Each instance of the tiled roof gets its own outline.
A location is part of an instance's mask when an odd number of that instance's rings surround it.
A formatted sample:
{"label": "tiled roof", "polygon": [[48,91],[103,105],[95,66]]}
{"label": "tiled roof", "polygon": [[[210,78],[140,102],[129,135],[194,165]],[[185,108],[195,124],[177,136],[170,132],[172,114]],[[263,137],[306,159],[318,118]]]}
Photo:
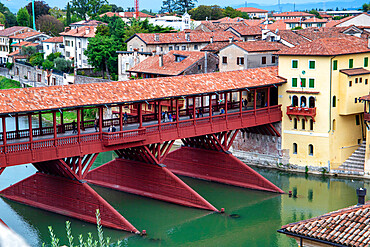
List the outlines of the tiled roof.
{"label": "tiled roof", "polygon": [[362,68],[354,68],[350,69],[344,69],[340,70],[340,72],[345,74],[349,76],[353,76],[360,75],[370,74],[370,71],[366,69]]}
{"label": "tiled roof", "polygon": [[328,245],[338,244],[335,246],[369,246],[370,242],[370,205],[363,205],[361,206],[355,206],[333,212],[314,218],[282,226],[279,232],[282,233],[294,235],[312,240],[323,241]]}
{"label": "tiled roof", "polygon": [[230,29],[234,29],[237,32],[242,36],[258,35],[262,35],[262,28],[259,26],[253,26],[240,25],[236,26],[230,27],[227,29],[226,30],[230,31]]}
{"label": "tiled roof", "polygon": [[105,23],[100,21],[94,20],[83,20],[78,22],[72,23],[71,22],[70,26],[93,26],[95,27],[101,25],[108,25]]}
{"label": "tiled roof", "polygon": [[278,70],[276,66],[274,67],[268,67],[226,72],[219,72],[203,74],[145,79],[129,81],[85,84],[14,89],[0,90],[0,104],[1,114],[6,114],[18,112],[27,112],[39,110],[58,109],[79,106],[113,104],[119,102],[136,102],[157,99],[167,97],[176,97],[220,91],[257,87],[285,83],[285,79],[278,76]]}
{"label": "tiled roof", "polygon": [[120,15],[119,12],[107,12],[102,14],[98,15],[101,17],[102,17],[106,15],[109,17],[117,16],[122,18],[123,16]]}
{"label": "tiled roof", "polygon": [[[189,37],[190,38],[186,39],[186,31],[174,33],[156,33],[158,34],[150,33],[138,33],[133,36],[125,41],[127,42],[136,35],[147,44],[167,44],[172,43],[170,44],[185,43],[205,43],[210,42],[212,36],[214,42],[228,41],[231,36],[235,39],[233,40],[238,39],[236,35],[229,31],[210,32],[194,31],[188,32]],[[158,41],[155,40],[156,35],[158,35]]]}
{"label": "tiled roof", "polygon": [[59,37],[52,37],[48,39],[41,41],[44,43],[63,43],[63,37],[61,36],[57,36]]}
{"label": "tiled roof", "polygon": [[302,55],[323,56],[342,55],[346,54],[365,53],[370,52],[370,50],[367,45],[367,40],[359,38],[352,36],[344,35],[344,37],[336,38],[328,38],[318,39],[311,42],[304,43],[294,47],[280,51],[276,54],[283,55]]}
{"label": "tiled roof", "polygon": [[[148,58],[141,62],[127,71],[131,72],[135,72],[155,74],[173,76],[179,75],[192,65],[194,64],[205,56],[205,52],[193,51],[175,51],[173,50],[163,56],[163,65],[161,68],[159,65],[159,56],[161,55],[156,55]],[[180,62],[176,62],[176,55],[187,57]]]}
{"label": "tiled roof", "polygon": [[318,19],[320,18],[312,17],[314,18],[310,18],[302,21],[304,23],[327,23],[328,21],[329,20],[322,18],[324,19]]}
{"label": "tiled roof", "polygon": [[216,20],[212,20],[212,22],[217,23],[235,23],[242,22],[246,19],[239,17],[232,18],[228,17],[226,17]]}
{"label": "tiled roof", "polygon": [[22,30],[26,30],[31,28],[20,26],[12,26],[14,27],[10,27],[3,30],[0,30],[0,36],[7,37],[13,35],[15,35],[13,34]]}
{"label": "tiled roof", "polygon": [[35,31],[29,31],[31,32],[18,33],[20,34],[13,35],[8,38],[17,39],[24,39],[35,36],[42,33]]}
{"label": "tiled roof", "polygon": [[65,36],[82,37],[88,38],[92,37],[95,37],[95,27],[93,26],[82,26],[60,33],[61,36]]}
{"label": "tiled roof", "polygon": [[313,40],[325,38],[344,38],[348,36],[342,33],[341,32],[346,29],[345,28],[341,28],[333,27],[329,28],[325,27],[324,28],[310,27],[312,28],[308,28],[299,30],[295,30],[296,33],[312,41]]}
{"label": "tiled roof", "polygon": [[232,43],[248,52],[256,52],[273,51],[277,51],[282,50],[287,48],[288,47],[278,42],[258,41],[249,41],[245,42],[238,42]]}
{"label": "tiled roof", "polygon": [[208,21],[202,21],[201,24],[206,28],[202,28],[203,31],[213,31],[211,32],[218,31],[224,31],[228,28],[231,27],[242,26],[246,26],[248,25],[243,22],[231,23],[216,23]]}
{"label": "tiled roof", "polygon": [[213,42],[215,43],[211,43],[206,46],[205,47],[200,50],[202,51],[207,51],[216,53],[221,49],[230,44],[230,42]]}
{"label": "tiled roof", "polygon": [[19,47],[26,46],[32,43],[33,42],[23,41],[22,42],[13,44],[10,46],[15,47]]}
{"label": "tiled roof", "polygon": [[286,20],[278,20],[274,22],[275,23],[269,24],[267,25],[267,29],[272,30],[270,31],[282,30],[286,30],[286,23],[284,21]]}
{"label": "tiled roof", "polygon": [[[122,16],[126,18],[133,18],[135,14],[135,12],[123,12]],[[154,16],[140,12],[139,13],[139,17],[145,18],[149,18],[154,17]]]}
{"label": "tiled roof", "polygon": [[263,24],[261,23],[265,21],[265,19],[247,19],[243,21],[245,22],[244,23],[248,25],[249,26],[257,26]]}
{"label": "tiled roof", "polygon": [[240,7],[242,8],[237,8],[238,11],[249,13],[268,13],[268,11],[266,10],[256,8],[252,7]]}
{"label": "tiled roof", "polygon": [[309,13],[303,12],[282,12],[284,13],[273,14],[273,17],[296,17],[300,16],[305,17],[313,17],[314,15]]}
{"label": "tiled roof", "polygon": [[295,18],[291,19],[284,20],[286,21],[283,22],[288,23],[298,23],[302,22],[302,18],[298,17]]}
{"label": "tiled roof", "polygon": [[309,42],[309,41],[296,33],[294,31],[290,30],[281,30],[277,33],[280,37],[280,38],[295,46],[304,43]]}

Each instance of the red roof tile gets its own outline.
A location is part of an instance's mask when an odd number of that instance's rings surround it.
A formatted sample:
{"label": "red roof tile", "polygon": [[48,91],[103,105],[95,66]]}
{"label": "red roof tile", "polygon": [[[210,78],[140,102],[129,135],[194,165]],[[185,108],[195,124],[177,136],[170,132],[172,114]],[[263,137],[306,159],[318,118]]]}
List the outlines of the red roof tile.
{"label": "red roof tile", "polygon": [[28,46],[26,45],[31,44],[31,42],[25,41],[21,41],[23,42],[13,44],[10,46],[15,47]]}
{"label": "red roof tile", "polygon": [[231,31],[231,29],[233,29],[242,36],[258,35],[262,35],[262,28],[259,26],[252,26],[241,25],[237,26],[229,27],[229,28],[225,30]]}
{"label": "red roof tile", "polygon": [[[126,18],[133,18],[135,14],[135,12],[123,12],[123,15],[122,16]],[[145,18],[149,18],[154,17],[154,16],[140,12],[139,13],[139,17]]]}
{"label": "red roof tile", "polygon": [[14,27],[10,27],[3,30],[0,30],[0,36],[1,36],[5,37],[4,36],[8,37],[12,35],[14,35],[14,33],[19,32],[23,30],[33,30],[27,27],[19,26],[12,26]]}
{"label": "red roof tile", "polygon": [[[230,31],[208,32],[198,31],[194,31],[188,32],[189,37],[190,38],[186,39],[186,31],[171,33],[156,33],[158,34],[150,33],[138,33],[129,38],[126,42],[127,42],[135,36],[139,37],[142,40],[147,44],[166,44],[170,43],[174,44],[179,43],[203,43],[210,42],[212,36],[214,42],[228,41],[231,36],[236,40],[238,40],[237,36]],[[158,41],[155,40],[156,35],[158,35]]]}
{"label": "red roof tile", "polygon": [[217,20],[213,20],[210,22],[219,23],[235,23],[242,22],[246,19],[239,17],[232,18],[228,17],[225,17]]}
{"label": "red roof tile", "polygon": [[340,70],[340,72],[345,74],[349,76],[353,76],[360,75],[370,74],[370,71],[366,69],[362,68],[355,68],[351,69],[344,69]]}
{"label": "red roof tile", "polygon": [[124,17],[120,15],[119,12],[107,12],[102,14],[98,15],[101,17],[102,17],[106,15],[109,17],[117,16],[121,18]]}
{"label": "red roof tile", "polygon": [[229,45],[231,43],[229,42],[213,42],[215,43],[211,43],[206,46],[205,47],[200,50],[202,51],[207,51],[216,53],[221,49]]}
{"label": "red roof tile", "polygon": [[324,38],[337,38],[346,37],[349,36],[342,33],[342,32],[349,27],[320,27],[322,28],[314,27],[298,30],[293,31],[300,35],[312,41],[313,40]]}
{"label": "red roof tile", "polygon": [[286,30],[286,22],[285,24],[284,20],[278,20],[274,22],[275,23],[269,24],[267,25],[267,29],[272,30],[270,31],[282,30]]}
{"label": "red roof tile", "polygon": [[310,42],[305,38],[304,38],[293,31],[291,30],[281,30],[277,33],[280,37],[280,38],[295,46],[303,43]]}
{"label": "red roof tile", "polygon": [[39,110],[58,109],[79,106],[112,104],[120,102],[134,102],[157,99],[167,97],[178,97],[182,96],[237,89],[250,88],[285,83],[286,80],[278,76],[278,70],[276,66],[274,67],[269,67],[227,72],[220,72],[192,75],[135,80],[131,81],[98,83],[74,85],[55,86],[15,89],[0,90],[0,114],[6,114],[18,112],[27,112]]}
{"label": "red roof tile", "polygon": [[78,22],[72,23],[71,22],[70,26],[93,26],[95,27],[101,25],[106,25],[108,24],[100,21],[94,20],[83,20]]}
{"label": "red roof tile", "polygon": [[20,34],[13,35],[8,38],[17,39],[23,39],[38,35],[38,34],[42,34],[40,32],[34,31],[29,31],[31,32],[18,33]]}
{"label": "red roof tile", "polygon": [[268,11],[266,10],[256,8],[252,7],[240,7],[242,8],[237,8],[238,11],[249,13],[268,13]]}
{"label": "red roof tile", "polygon": [[264,19],[247,19],[243,21],[243,22],[249,26],[257,26],[262,25],[262,23],[266,20]]}
{"label": "red roof tile", "polygon": [[369,246],[366,244],[370,243],[370,230],[369,226],[370,220],[370,205],[354,206],[336,211],[314,218],[282,226],[279,232],[289,235],[290,234],[294,234],[298,237],[314,238],[310,240],[325,241],[328,245],[332,245],[329,243],[341,244],[344,246]]}
{"label": "red roof tile", "polygon": [[301,17],[299,16],[306,17],[313,17],[314,15],[309,13],[303,12],[282,12],[284,13],[273,14],[273,17]]}
{"label": "red roof tile", "polygon": [[287,47],[287,46],[277,42],[259,41],[249,41],[245,42],[238,42],[232,43],[248,52],[254,52],[273,51],[277,51],[288,48]]}
{"label": "red roof tile", "polygon": [[203,26],[199,26],[198,30],[200,29],[207,32],[221,31],[225,31],[226,29],[230,27],[242,26],[246,26],[248,25],[243,22],[229,23],[216,23],[208,21],[202,21],[201,24]]}
{"label": "red roof tile", "polygon": [[[135,72],[155,74],[162,75],[174,76],[179,75],[187,69],[198,61],[205,57],[205,53],[197,51],[175,51],[173,50],[163,56],[163,65],[161,68],[159,65],[159,56],[161,55],[156,55],[148,58],[141,62],[127,71],[131,72]],[[176,55],[187,57],[181,61],[176,62]]]}
{"label": "red roof tile", "polygon": [[61,36],[57,36],[59,37],[53,37],[42,41],[42,42],[47,43],[63,43],[63,37]]}
{"label": "red roof tile", "polygon": [[61,36],[65,36],[82,37],[88,38],[92,37],[95,37],[95,27],[93,26],[82,26],[60,33]]}
{"label": "red roof tile", "polygon": [[328,38],[318,39],[311,42],[304,43],[294,47],[280,51],[276,54],[283,55],[302,55],[323,56],[342,55],[346,54],[365,53],[370,52],[370,50],[367,45],[367,40],[359,38],[352,36],[344,35],[344,37],[336,38]]}

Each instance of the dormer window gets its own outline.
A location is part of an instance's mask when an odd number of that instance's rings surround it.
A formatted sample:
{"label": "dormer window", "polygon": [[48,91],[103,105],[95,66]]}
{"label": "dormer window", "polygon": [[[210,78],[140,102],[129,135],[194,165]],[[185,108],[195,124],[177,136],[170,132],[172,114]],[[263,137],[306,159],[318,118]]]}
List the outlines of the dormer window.
{"label": "dormer window", "polygon": [[155,41],[159,41],[159,34],[155,33],[157,34],[154,34],[154,39]]}
{"label": "dormer window", "polygon": [[186,58],[188,57],[183,55],[174,54],[175,58],[175,62],[181,62],[182,61]]}

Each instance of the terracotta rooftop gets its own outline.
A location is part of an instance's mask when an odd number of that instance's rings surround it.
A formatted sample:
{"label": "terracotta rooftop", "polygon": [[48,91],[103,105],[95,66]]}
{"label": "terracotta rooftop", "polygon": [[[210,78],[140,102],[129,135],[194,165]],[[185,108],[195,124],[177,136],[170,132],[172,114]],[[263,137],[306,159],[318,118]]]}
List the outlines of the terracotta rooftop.
{"label": "terracotta rooftop", "polygon": [[[138,37],[147,44],[166,44],[189,43],[210,43],[211,37],[213,37],[213,41],[215,42],[228,41],[231,36],[235,39],[239,39],[236,35],[229,31],[208,32],[196,31],[192,31],[187,33],[184,31],[180,32],[172,33],[138,33],[134,35],[124,42],[128,42],[131,39],[136,36]],[[187,34],[189,38],[186,38]],[[158,37],[158,40],[155,38]]]}
{"label": "terracotta rooftop", "polygon": [[340,70],[340,72],[345,74],[349,76],[353,76],[360,75],[370,74],[370,71],[366,69],[362,68],[354,68],[350,69],[344,69]]}
{"label": "terracotta rooftop", "polygon": [[100,21],[94,20],[83,20],[78,22],[72,23],[71,22],[70,26],[93,26],[95,27],[101,25],[108,25],[105,23]]}
{"label": "terracotta rooftop", "polygon": [[0,36],[7,37],[12,36],[10,35],[14,35],[14,33],[19,32],[23,30],[27,30],[31,28],[20,26],[12,26],[14,27],[10,27],[3,30],[0,30]]}
{"label": "terracotta rooftop", "polygon": [[232,43],[235,45],[243,49],[248,52],[258,52],[273,51],[277,51],[282,50],[287,48],[288,47],[278,42],[258,41],[249,41],[245,42],[238,42]]}
{"label": "terracotta rooftop", "polygon": [[370,205],[366,205],[358,206],[354,206],[336,211],[314,218],[290,224],[283,226],[278,232],[299,237],[301,237],[315,241],[320,241],[326,243],[326,245],[345,246],[369,246],[370,242]]}
{"label": "terracotta rooftop", "polygon": [[211,52],[216,53],[221,49],[229,45],[231,43],[229,42],[213,42],[215,43],[211,43],[206,46],[200,50],[203,51],[207,51]]}
{"label": "terracotta rooftop", "polygon": [[278,20],[272,23],[273,24],[268,24],[267,26],[267,30],[268,29],[272,31],[281,30],[286,30],[286,23],[284,21],[286,20]]}
{"label": "terracotta rooftop", "polygon": [[299,16],[306,17],[313,17],[314,15],[309,13],[303,12],[282,12],[284,13],[273,14],[273,17],[301,17]]}
{"label": "terracotta rooftop", "polygon": [[237,26],[229,27],[229,28],[225,30],[230,31],[233,29],[242,36],[257,35],[262,35],[262,28],[259,26],[252,26],[241,25]]}
{"label": "terracotta rooftop", "polygon": [[296,46],[303,43],[310,42],[305,38],[304,38],[293,31],[291,30],[281,30],[277,32],[277,36],[278,34],[281,38],[282,39],[295,46]]}
{"label": "terracotta rooftop", "polygon": [[326,19],[320,19],[315,17],[307,19],[302,20],[302,18],[298,17],[295,18],[286,20],[285,19],[285,23],[326,23],[329,21]]}
{"label": "terracotta rooftop", "polygon": [[[123,14],[121,14],[122,17],[127,18],[133,18],[135,13],[136,12],[123,12]],[[154,16],[140,12],[139,13],[139,17],[146,18],[150,18],[154,17]]]}
{"label": "terracotta rooftop", "polygon": [[224,31],[228,28],[231,27],[242,26],[246,26],[248,25],[244,23],[246,22],[227,23],[216,23],[208,21],[202,21],[201,24],[203,25],[198,28],[199,29],[209,32],[220,31]]}
{"label": "terracotta rooftop", "polygon": [[119,12],[107,12],[102,14],[98,15],[101,17],[102,17],[106,15],[109,17],[117,16],[121,18],[124,17],[120,15]]}
{"label": "terracotta rooftop", "polygon": [[348,36],[342,33],[347,27],[320,27],[322,28],[314,27],[310,27],[312,28],[308,28],[299,30],[295,30],[295,34],[296,33],[312,41],[313,40],[325,38],[344,38]]}
{"label": "terracotta rooftop", "polygon": [[342,55],[347,54],[366,53],[370,53],[370,50],[367,45],[367,40],[359,38],[352,36],[344,35],[344,37],[338,38],[328,38],[318,39],[311,42],[304,43],[294,47],[279,51],[277,54],[282,55],[300,55],[323,56]]}
{"label": "terracotta rooftop", "polygon": [[262,23],[266,20],[264,19],[245,19],[247,20],[243,20],[245,21],[243,22],[249,26],[257,26],[262,25]]}
{"label": "terracotta rooftop", "polygon": [[95,27],[93,26],[82,26],[60,33],[61,36],[68,36],[79,37],[83,37],[87,38],[94,37],[95,35]]}
{"label": "terracotta rooftop", "polygon": [[135,80],[131,81],[113,82],[71,85],[42,87],[0,90],[0,114],[6,114],[18,112],[31,112],[41,110],[68,108],[79,106],[98,105],[106,105],[124,102],[141,102],[168,97],[175,97],[237,89],[251,88],[277,84],[286,83],[285,79],[278,76],[278,68],[276,67],[268,67],[226,72],[220,72],[192,75]]}
{"label": "terracotta rooftop", "polygon": [[24,39],[35,36],[42,33],[35,31],[30,31],[28,32],[21,33],[14,35],[13,35],[8,38],[17,39]]}
{"label": "terracotta rooftop", "polygon": [[268,13],[268,11],[266,10],[256,8],[252,7],[240,7],[242,8],[237,8],[238,11],[249,13]]}
{"label": "terracotta rooftop", "polygon": [[[179,75],[183,72],[188,68],[197,62],[201,59],[205,57],[205,53],[198,51],[175,51],[173,50],[164,55],[163,56],[163,65],[161,68],[159,65],[159,56],[161,55],[156,55],[148,58],[138,64],[127,71],[131,72],[135,72],[155,74],[173,76]],[[185,58],[181,61],[176,62],[176,56],[181,56]]]}
{"label": "terracotta rooftop", "polygon": [[233,23],[242,22],[246,19],[239,17],[232,18],[228,17],[223,17],[223,18],[216,20],[212,20],[212,22],[217,23]]}
{"label": "terracotta rooftop", "polygon": [[59,37],[52,37],[48,39],[41,41],[44,43],[63,43],[63,37],[61,36],[57,36]]}
{"label": "terracotta rooftop", "polygon": [[33,42],[23,41],[22,42],[13,44],[10,46],[15,47],[19,47],[26,46],[32,43]]}

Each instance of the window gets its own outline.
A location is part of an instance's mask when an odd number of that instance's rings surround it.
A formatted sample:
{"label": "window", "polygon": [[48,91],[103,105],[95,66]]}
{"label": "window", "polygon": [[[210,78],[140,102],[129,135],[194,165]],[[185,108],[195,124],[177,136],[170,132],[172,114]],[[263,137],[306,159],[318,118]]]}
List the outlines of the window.
{"label": "window", "polygon": [[306,87],[306,78],[301,78],[301,85],[302,89],[304,87]]}
{"label": "window", "polygon": [[309,69],[315,69],[315,61],[309,61]]}
{"label": "window", "polygon": [[355,116],[356,120],[355,118],[356,122],[356,125],[360,125],[360,116],[358,115]]}
{"label": "window", "polygon": [[194,50],[198,50],[198,45],[194,45]]}
{"label": "window", "polygon": [[314,127],[314,123],[313,119],[310,119],[310,130],[313,131]]}
{"label": "window", "polygon": [[365,57],[364,60],[364,67],[368,67],[368,57]]}
{"label": "window", "polygon": [[297,87],[297,78],[292,78],[292,87]]}
{"label": "window", "polygon": [[292,60],[292,68],[298,68],[298,60]]}
{"label": "window", "polygon": [[262,64],[266,64],[266,57],[264,55],[262,58]]}
{"label": "window", "polygon": [[336,107],[336,96],[333,96],[332,99],[332,107]]}
{"label": "window", "polygon": [[362,77],[359,78],[359,83],[362,83]]}
{"label": "window", "polygon": [[73,41],[71,41],[71,45],[73,48]]}
{"label": "window", "polygon": [[130,51],[133,51],[133,48],[131,44],[130,47]]}
{"label": "window", "polygon": [[141,52],[144,52],[144,47],[145,46],[141,45]]}
{"label": "window", "polygon": [[338,65],[338,61],[336,60],[334,60],[333,63],[333,70],[337,70]]}
{"label": "window", "polygon": [[182,46],[182,50],[186,50],[186,46]]}
{"label": "window", "polygon": [[309,88],[314,88],[315,80],[315,79],[310,78],[309,81]]}
{"label": "window", "polygon": [[202,66],[200,65],[198,65],[198,70],[201,70],[202,68]]}
{"label": "window", "polygon": [[349,81],[349,87],[352,87],[352,81]]}
{"label": "window", "polygon": [[297,154],[297,144],[295,143],[293,143],[293,154]]}
{"label": "window", "polygon": [[365,79],[365,85],[369,84],[368,83],[368,79]]}
{"label": "window", "polygon": [[49,45],[46,45],[46,49],[49,50]]}
{"label": "window", "polygon": [[78,48],[81,48],[81,42],[78,42]]}
{"label": "window", "polygon": [[353,68],[353,59],[349,59],[349,68]]}
{"label": "window", "polygon": [[292,99],[292,106],[294,106],[294,107],[298,106],[298,98],[295,94]]}
{"label": "window", "polygon": [[293,123],[293,128],[296,129],[297,129],[298,122],[297,118],[294,118]]}
{"label": "window", "polygon": [[69,58],[70,56],[70,52],[68,51],[66,51],[66,57]]}
{"label": "window", "polygon": [[313,146],[314,145],[310,144],[308,146],[308,155],[313,156]]}
{"label": "window", "polygon": [[314,108],[315,106],[315,97],[311,96],[309,98],[309,108]]}
{"label": "window", "polygon": [[175,50],[179,50],[179,46],[175,46]]}
{"label": "window", "polygon": [[41,82],[41,74],[37,74],[37,81],[40,82]]}
{"label": "window", "polygon": [[225,56],[222,57],[222,62],[223,64],[227,64],[227,57]]}
{"label": "window", "polygon": [[169,46],[169,51],[173,50],[173,46]]}
{"label": "window", "polygon": [[79,60],[81,60],[81,54],[79,54]]}
{"label": "window", "polygon": [[272,56],[271,58],[271,62],[272,64],[276,63],[276,56]]}
{"label": "window", "polygon": [[357,85],[358,82],[358,78],[355,78],[355,82]]}
{"label": "window", "polygon": [[302,126],[302,130],[305,130],[305,124],[306,122],[303,118],[301,121]]}
{"label": "window", "polygon": [[237,57],[237,65],[244,65],[244,57]]}
{"label": "window", "polygon": [[357,98],[354,98],[354,102],[356,105],[357,102]]}

